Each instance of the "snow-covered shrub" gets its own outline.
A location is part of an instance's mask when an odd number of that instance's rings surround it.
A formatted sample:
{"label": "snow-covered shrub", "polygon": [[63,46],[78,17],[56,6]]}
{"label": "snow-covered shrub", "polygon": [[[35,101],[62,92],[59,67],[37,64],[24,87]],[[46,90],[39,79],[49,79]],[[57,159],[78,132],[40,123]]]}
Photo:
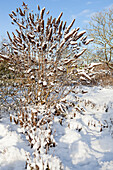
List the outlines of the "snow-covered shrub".
{"label": "snow-covered shrub", "polygon": [[[78,59],[86,50],[85,45],[89,44],[89,42],[93,40],[82,36],[87,32],[85,31],[78,32],[80,28],[75,28],[71,29],[74,24],[75,18],[68,27],[65,21],[64,23],[61,19],[63,12],[56,18],[51,17],[48,10],[45,14],[45,7],[41,9],[38,5],[38,13],[29,12],[28,6],[24,2],[21,8],[17,8],[15,13],[14,11],[8,15],[12,18],[12,23],[18,27],[15,34],[13,31],[11,37],[8,31],[7,33],[10,41],[11,52],[9,56],[0,55],[2,59],[7,60],[10,66],[15,72],[20,74],[20,78],[22,83],[22,90],[25,89],[24,99],[26,103],[32,103],[38,105],[39,103],[43,104],[47,103],[48,106],[55,104],[62,98],[64,98],[72,89],[66,87],[73,79],[73,74],[77,84],[78,80],[79,74],[76,68]],[[68,51],[68,55],[64,55],[66,50]]]}
{"label": "snow-covered shrub", "polygon": [[[67,105],[66,96],[74,89],[75,85],[81,81],[81,76],[85,78],[85,80],[90,80],[90,77],[84,71],[77,69],[78,62],[79,58],[86,50],[85,46],[89,44],[92,39],[87,40],[87,36],[83,37],[86,31],[79,32],[79,28],[72,28],[76,19],[74,19],[69,26],[66,26],[67,23],[60,20],[63,14],[62,11],[56,19],[49,15],[49,11],[45,12],[45,7],[41,9],[38,5],[38,13],[29,12],[28,6],[23,2],[22,9],[17,7],[16,12],[12,11],[9,15],[12,20],[12,24],[17,25],[16,33],[12,32],[12,36],[7,32],[10,42],[11,53],[9,53],[9,56],[0,55],[0,58],[7,61],[10,67],[13,71],[19,75],[19,78],[14,80],[14,88],[16,93],[11,93],[10,96],[17,101],[13,100],[14,106],[16,103],[18,108],[15,117],[14,113],[10,115],[10,121],[14,121],[16,124],[20,124],[23,133],[26,134],[26,138],[29,140],[30,144],[36,151],[38,153],[39,161],[38,163],[34,161],[34,167],[38,169],[41,160],[43,166],[42,156],[44,153],[47,154],[50,147],[55,147],[55,142],[53,136],[52,138],[53,132],[51,131],[52,121],[55,115],[60,115],[65,116],[67,113]],[[27,164],[32,170],[33,168],[29,160],[32,159],[28,158]],[[49,169],[50,164],[46,162],[48,167],[47,169]],[[31,108],[35,108],[35,111],[31,109]],[[68,50],[68,54],[66,53]]]}

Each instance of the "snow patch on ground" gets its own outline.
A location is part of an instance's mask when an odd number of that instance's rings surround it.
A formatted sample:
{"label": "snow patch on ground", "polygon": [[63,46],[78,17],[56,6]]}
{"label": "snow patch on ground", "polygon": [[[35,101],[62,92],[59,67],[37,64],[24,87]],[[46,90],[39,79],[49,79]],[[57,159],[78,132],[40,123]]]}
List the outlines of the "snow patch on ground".
{"label": "snow patch on ground", "polygon": [[15,124],[11,124],[9,121],[9,116],[6,118],[0,119],[0,170],[21,170],[25,169],[26,154],[27,152],[31,152],[29,146],[28,147],[28,142],[26,141],[24,136],[21,134],[19,134],[17,128],[18,128]]}
{"label": "snow patch on ground", "polygon": [[[70,115],[67,115],[67,117],[62,119],[62,123],[59,123],[59,117],[54,117],[52,128],[55,133],[54,138],[56,142],[56,147],[50,148],[48,155],[53,155],[54,159],[49,156],[49,160],[51,161],[52,170],[55,170],[57,166],[57,162],[60,160],[63,164],[64,170],[89,170],[93,169],[98,170],[113,170],[113,89],[110,87],[105,88],[99,87],[85,87],[82,86],[77,89],[75,89],[76,93],[78,89],[78,95],[77,93],[79,108],[83,107],[85,110],[84,114],[77,112],[76,109],[70,109]],[[9,122],[9,117],[0,119],[0,170],[21,170],[25,169],[26,153],[33,152],[30,148],[29,144],[24,135],[19,132],[20,127],[16,125]],[[73,94],[70,94],[67,99],[70,101],[75,101],[75,98]],[[76,117],[70,117],[75,113]],[[45,159],[46,161],[46,154]]]}

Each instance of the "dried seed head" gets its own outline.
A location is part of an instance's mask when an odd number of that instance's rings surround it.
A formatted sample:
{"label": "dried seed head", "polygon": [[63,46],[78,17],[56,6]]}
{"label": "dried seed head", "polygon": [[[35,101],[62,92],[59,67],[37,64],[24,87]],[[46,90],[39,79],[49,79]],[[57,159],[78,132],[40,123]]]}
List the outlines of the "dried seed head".
{"label": "dried seed head", "polygon": [[48,36],[49,32],[48,26],[46,24],[46,38]]}
{"label": "dried seed head", "polygon": [[14,50],[14,54],[16,54],[17,56],[18,52],[17,50],[16,50]]}
{"label": "dried seed head", "polygon": [[7,30],[7,34],[10,41],[12,42],[12,40],[8,31]]}
{"label": "dried seed head", "polygon": [[43,19],[41,23],[42,27],[42,35],[44,32],[44,21]]}
{"label": "dried seed head", "polygon": [[79,57],[86,51],[86,49],[85,47],[82,51],[77,54],[73,54],[75,55],[73,57],[77,59]]}
{"label": "dried seed head", "polygon": [[15,37],[16,37],[13,31],[12,33],[15,39]]}
{"label": "dried seed head", "polygon": [[20,37],[21,33],[21,31],[20,33],[16,28],[16,31]]}
{"label": "dried seed head", "polygon": [[63,30],[65,30],[67,22],[65,21],[63,28]]}
{"label": "dried seed head", "polygon": [[49,11],[47,11],[46,13],[48,16],[49,12]]}
{"label": "dried seed head", "polygon": [[33,13],[31,17],[32,19],[34,22],[34,15]]}
{"label": "dried seed head", "polygon": [[31,13],[29,11],[29,16],[31,19]]}
{"label": "dried seed head", "polygon": [[65,43],[65,40],[63,40],[60,45],[60,48],[62,48]]}
{"label": "dried seed head", "polygon": [[9,15],[13,20],[13,14],[9,14]]}
{"label": "dried seed head", "polygon": [[45,11],[45,7],[41,10],[40,14],[40,18],[43,19],[44,11]]}
{"label": "dried seed head", "polygon": [[[12,47],[14,50],[18,50],[16,46],[12,46]],[[14,45],[13,42],[12,44]],[[15,43],[15,45],[16,45],[16,44]]]}
{"label": "dried seed head", "polygon": [[16,10],[17,14],[19,12],[17,7]]}
{"label": "dried seed head", "polygon": [[35,27],[34,18],[34,14],[31,15],[31,13],[29,13],[29,17],[31,21],[31,22]]}
{"label": "dried seed head", "polygon": [[38,13],[36,19],[38,22],[39,18],[39,14]]}
{"label": "dried seed head", "polygon": [[[54,34],[56,34],[57,26],[54,26]],[[56,39],[57,41],[57,38]]]}
{"label": "dried seed head", "polygon": [[51,23],[52,17],[51,15],[49,19],[48,17],[47,23],[48,27]]}
{"label": "dried seed head", "polygon": [[73,30],[65,35],[65,40],[67,41],[76,31],[76,29]]}
{"label": "dried seed head", "polygon": [[58,33],[58,34],[62,34],[61,33],[62,28],[63,22],[62,20],[59,26]]}
{"label": "dried seed head", "polygon": [[44,52],[47,47],[47,44],[45,43],[43,43],[42,45],[42,49]]}
{"label": "dried seed head", "polygon": [[2,43],[4,44],[2,45],[6,47],[8,45],[6,43]]}
{"label": "dried seed head", "polygon": [[56,48],[57,44],[57,42],[54,46],[54,44],[50,47],[49,52],[52,52],[53,49]]}
{"label": "dried seed head", "polygon": [[38,25],[37,28],[37,32],[40,32],[40,25]]}
{"label": "dried seed head", "polygon": [[40,12],[40,6],[38,4],[38,9]]}
{"label": "dried seed head", "polygon": [[87,45],[91,42],[95,40],[92,38],[93,39],[88,39],[85,43],[85,45]]}
{"label": "dried seed head", "polygon": [[68,27],[66,31],[67,34],[69,31],[72,27],[75,21],[75,19],[73,19],[73,20],[69,26]]}
{"label": "dried seed head", "polygon": [[14,14],[12,15],[17,16],[17,14],[13,11],[11,12]]}
{"label": "dried seed head", "polygon": [[26,27],[18,22],[15,22],[19,25],[20,29],[22,28],[26,29]]}
{"label": "dried seed head", "polygon": [[78,31],[80,28],[79,27],[75,30]]}
{"label": "dried seed head", "polygon": [[19,8],[20,14],[21,16],[25,16],[26,15],[22,12],[21,8]]}
{"label": "dried seed head", "polygon": [[61,12],[56,21],[56,24],[59,24],[61,18],[63,14],[63,12]]}
{"label": "dried seed head", "polygon": [[85,35],[86,31],[85,30],[80,32],[77,34],[77,38],[78,36],[79,38],[83,36],[84,33]]}
{"label": "dried seed head", "polygon": [[23,1],[23,5],[21,6],[26,6],[26,5]]}
{"label": "dried seed head", "polygon": [[75,31],[75,34],[74,32],[73,36],[76,40],[77,31]]}
{"label": "dried seed head", "polygon": [[27,10],[25,8],[24,12],[24,16]]}
{"label": "dried seed head", "polygon": [[12,122],[12,116],[10,114],[10,122]]}
{"label": "dried seed head", "polygon": [[52,29],[51,27],[48,35],[48,41],[51,39],[52,35]]}
{"label": "dried seed head", "polygon": [[22,31],[22,34],[21,34],[24,41],[26,41],[26,37],[23,33]]}
{"label": "dried seed head", "polygon": [[14,18],[12,18],[14,22],[17,22],[17,19],[13,17]]}
{"label": "dried seed head", "polygon": [[37,49],[39,46],[39,42],[36,43]]}
{"label": "dried seed head", "polygon": [[52,22],[52,24],[56,24],[55,23],[56,18],[54,18]]}

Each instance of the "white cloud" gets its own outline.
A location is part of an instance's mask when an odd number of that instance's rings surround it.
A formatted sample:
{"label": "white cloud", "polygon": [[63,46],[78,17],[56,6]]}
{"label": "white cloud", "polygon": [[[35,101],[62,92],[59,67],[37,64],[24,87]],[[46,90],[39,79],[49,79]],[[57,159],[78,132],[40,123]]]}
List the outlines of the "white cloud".
{"label": "white cloud", "polygon": [[88,1],[87,4],[88,5],[92,4],[92,2],[90,1]]}
{"label": "white cloud", "polygon": [[91,11],[89,9],[86,9],[84,10],[80,13],[78,14],[81,15],[87,14]]}
{"label": "white cloud", "polygon": [[59,0],[51,0],[54,2],[61,1]]}
{"label": "white cloud", "polygon": [[90,18],[91,17],[95,16],[98,12],[93,12],[90,14]]}
{"label": "white cloud", "polygon": [[88,9],[86,9],[82,11],[76,15],[77,17],[80,16],[89,14],[91,11]]}
{"label": "white cloud", "polygon": [[[99,11],[90,13],[89,16],[90,18],[98,14],[99,14],[99,12],[103,11],[101,10]],[[103,9],[108,10],[112,8],[113,8],[113,4],[112,4],[108,6],[107,6]]]}
{"label": "white cloud", "polygon": [[108,6],[104,8],[107,9],[113,8],[113,3]]}
{"label": "white cloud", "polygon": [[89,24],[89,20],[83,20],[83,23],[87,24],[88,22]]}
{"label": "white cloud", "polygon": [[[99,11],[90,13],[90,17],[95,16],[97,14],[103,10],[101,10]],[[107,6],[103,9],[108,10],[112,8],[113,8],[113,4],[112,4],[108,6]]]}
{"label": "white cloud", "polygon": [[78,18],[77,17],[77,15],[73,15],[75,14],[71,15],[71,20]]}
{"label": "white cloud", "polygon": [[81,13],[71,15],[71,20],[81,17],[87,18],[84,20],[85,23],[88,22],[87,17],[88,19],[91,13],[92,12],[88,9],[86,9],[80,12]]}

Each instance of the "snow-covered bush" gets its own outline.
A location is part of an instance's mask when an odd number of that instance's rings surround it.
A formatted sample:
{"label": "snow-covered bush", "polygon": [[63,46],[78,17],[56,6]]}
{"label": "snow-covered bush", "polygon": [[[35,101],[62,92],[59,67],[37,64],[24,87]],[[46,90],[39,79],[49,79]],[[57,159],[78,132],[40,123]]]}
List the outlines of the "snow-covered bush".
{"label": "snow-covered bush", "polygon": [[[15,34],[13,31],[11,37],[8,31],[7,33],[10,41],[11,53],[7,56],[1,55],[1,59],[7,60],[10,66],[13,71],[20,74],[20,78],[22,82],[22,88],[26,91],[24,96],[26,103],[32,103],[38,105],[39,103],[43,104],[47,103],[48,106],[55,104],[62,98],[64,98],[72,89],[67,89],[66,85],[73,80],[73,74],[75,79],[78,83],[78,72],[76,69],[78,59],[86,50],[85,45],[89,44],[92,39],[87,40],[87,38],[82,36],[87,32],[85,31],[78,32],[80,28],[71,29],[74,24],[75,18],[68,27],[65,22],[61,20],[63,13],[62,11],[56,19],[49,15],[49,10],[45,15],[45,7],[41,9],[38,4],[38,13],[29,12],[28,6],[23,2],[22,9],[17,7],[16,12],[12,11],[9,15],[12,19],[12,23],[18,27]],[[68,50],[68,55],[64,55],[66,50]]]}
{"label": "snow-covered bush", "polygon": [[[10,121],[14,120],[17,125],[19,123],[23,130],[22,131],[28,139],[32,147],[34,147],[38,153],[39,159],[39,164],[35,162],[34,169],[39,167],[40,161],[42,161],[42,157],[40,158],[45,151],[46,155],[50,147],[55,145],[54,138],[51,136],[53,132],[51,132],[52,120],[54,119],[54,115],[60,115],[64,116],[67,114],[67,110],[69,102],[66,101],[66,96],[74,89],[75,85],[81,81],[81,76],[85,78],[85,80],[90,80],[90,78],[84,71],[77,69],[78,62],[79,58],[86,50],[85,46],[89,44],[92,39],[87,39],[85,35],[86,31],[79,32],[79,28],[72,28],[76,19],[74,19],[69,26],[66,26],[67,23],[62,21],[61,19],[63,12],[56,18],[51,17],[48,10],[45,14],[45,7],[41,9],[38,4],[38,13],[29,12],[28,6],[23,2],[22,9],[17,7],[16,12],[12,11],[9,15],[12,20],[12,24],[17,25],[16,33],[12,32],[11,37],[8,31],[7,33],[10,41],[10,45],[11,51],[8,56],[4,55],[0,55],[0,58],[7,61],[9,66],[12,71],[19,75],[18,80],[14,78],[14,93],[11,92],[9,96],[13,98],[13,104],[17,110],[16,115],[12,114],[10,116]],[[31,163],[27,160],[27,165],[32,168]],[[50,165],[47,162],[48,170]],[[66,55],[66,51],[68,51],[68,55]],[[31,108],[35,108],[35,111],[31,109]],[[39,138],[40,135],[43,138]]]}

